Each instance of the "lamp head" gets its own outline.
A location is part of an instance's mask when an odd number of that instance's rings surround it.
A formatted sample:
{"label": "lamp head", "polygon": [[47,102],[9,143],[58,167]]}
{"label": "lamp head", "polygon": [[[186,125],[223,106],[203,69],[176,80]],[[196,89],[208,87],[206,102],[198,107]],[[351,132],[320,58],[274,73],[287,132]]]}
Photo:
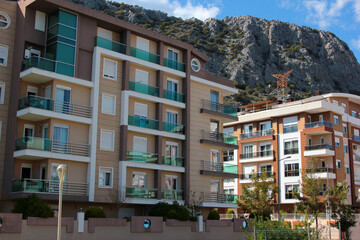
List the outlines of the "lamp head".
{"label": "lamp head", "polygon": [[65,166],[63,165],[59,165],[57,169],[59,180],[62,181],[64,179],[65,175]]}

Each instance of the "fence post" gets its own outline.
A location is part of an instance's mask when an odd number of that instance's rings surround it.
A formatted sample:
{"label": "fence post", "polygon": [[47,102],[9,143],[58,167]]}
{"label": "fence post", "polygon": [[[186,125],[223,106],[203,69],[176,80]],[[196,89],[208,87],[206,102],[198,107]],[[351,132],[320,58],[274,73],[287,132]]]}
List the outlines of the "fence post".
{"label": "fence post", "polygon": [[254,240],[257,240],[256,229],[256,227],[254,227]]}

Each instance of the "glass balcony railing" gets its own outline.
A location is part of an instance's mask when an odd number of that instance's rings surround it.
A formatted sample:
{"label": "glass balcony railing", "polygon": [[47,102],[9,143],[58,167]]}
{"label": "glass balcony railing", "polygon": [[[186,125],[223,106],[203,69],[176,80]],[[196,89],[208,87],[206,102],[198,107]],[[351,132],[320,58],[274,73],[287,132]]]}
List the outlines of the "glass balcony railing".
{"label": "glass balcony railing", "polygon": [[126,187],[126,197],[128,198],[132,198],[149,199],[156,199],[157,197],[157,189],[138,188],[137,188]]}
{"label": "glass balcony railing", "polygon": [[162,164],[165,165],[181,167],[184,167],[184,158],[182,157],[176,157],[166,156],[162,156]]}
{"label": "glass balcony railing", "polygon": [[202,130],[202,139],[214,142],[221,143],[229,144],[233,145],[237,145],[238,140],[237,137],[235,137],[231,135],[224,134],[219,132],[213,132]]}
{"label": "glass balcony railing", "polygon": [[133,161],[137,162],[148,163],[157,164],[158,162],[158,156],[157,154],[149,153],[144,153],[132,151],[127,151],[127,161]]}
{"label": "glass balcony railing", "polygon": [[145,128],[158,130],[159,128],[158,124],[158,120],[152,120],[144,117],[136,116],[129,115],[128,118],[128,124],[134,126],[141,127]]}
{"label": "glass balcony railing", "polygon": [[305,124],[305,128],[312,128],[316,127],[325,126],[331,128],[332,128],[332,123],[324,121],[320,121],[322,122],[315,122],[307,123]]}
{"label": "glass balcony railing", "polygon": [[149,95],[158,97],[159,95],[159,89],[156,87],[151,86],[137,82],[129,81],[129,90],[130,90],[141,93]]}
{"label": "glass balcony railing", "polygon": [[321,149],[325,149],[334,150],[334,147],[332,145],[326,144],[320,144],[318,145],[311,145],[305,146],[305,151],[317,150]]}
{"label": "glass balcony railing", "polygon": [[238,195],[228,194],[217,193],[213,193],[203,192],[202,195],[202,201],[205,202],[222,203],[232,203],[236,204],[236,203],[238,199]]}
{"label": "glass balcony railing", "polygon": [[167,99],[179,102],[183,102],[185,101],[184,94],[179,93],[163,89],[163,97]]}
{"label": "glass balcony railing", "polygon": [[232,173],[237,174],[238,172],[238,166],[236,165],[231,164],[223,163],[220,162],[216,163],[209,161],[205,161],[203,160],[202,162],[203,166],[203,170],[208,171],[219,172],[228,173]]}
{"label": "glass balcony railing", "polygon": [[124,44],[112,41],[109,40],[98,36],[96,36],[95,39],[95,45],[106,49],[114,51],[119,53],[126,54],[126,45]]}
{"label": "glass balcony railing", "polygon": [[172,60],[168,59],[169,58],[164,58],[164,63],[163,65],[168,67],[179,71],[183,71],[184,73],[185,69],[185,64]]}
{"label": "glass balcony railing", "polygon": [[25,137],[17,139],[16,138],[15,149],[16,150],[21,150],[28,149],[46,151],[51,151],[52,147],[52,140],[48,139],[31,137]]}
{"label": "glass balcony railing", "polygon": [[266,129],[268,130],[263,130],[254,132],[244,133],[240,134],[240,138],[241,140],[246,139],[261,137],[266,136],[272,136],[274,134],[274,130],[272,129]]}
{"label": "glass balcony railing", "polygon": [[148,52],[132,47],[130,49],[130,55],[137,58],[154,63],[159,64],[160,60],[160,59],[159,55],[151,54],[153,53]]}
{"label": "glass balcony railing", "polygon": [[275,176],[275,172],[268,171],[266,172],[262,172],[264,173],[259,172],[255,173],[256,172],[251,173],[247,173],[243,174],[245,173],[240,174],[240,179],[243,180],[248,180],[253,178],[251,177],[257,176],[255,177],[259,178],[263,175],[261,174],[266,174],[266,176],[270,178],[271,177]]}
{"label": "glass balcony railing", "polygon": [[273,156],[273,150],[268,150],[264,151],[255,152],[241,153],[240,155],[240,159],[247,159],[258,158],[269,157]]}
{"label": "glass balcony railing", "polygon": [[354,135],[352,135],[352,139],[355,141],[360,142],[360,136]]}
{"label": "glass balcony railing", "polygon": [[184,134],[184,126],[182,125],[166,122],[163,122],[162,129],[164,131],[175,133],[182,134]]}
{"label": "glass balcony railing", "polygon": [[336,173],[335,169],[333,168],[321,167],[317,167],[319,168],[313,168],[315,169],[309,168],[311,169],[306,169],[306,172],[309,173]]}
{"label": "glass balcony railing", "polygon": [[184,191],[182,190],[162,190],[161,193],[161,199],[174,200],[184,200]]}
{"label": "glass balcony railing", "polygon": [[208,100],[202,99],[202,109],[215,112],[221,113],[236,117],[237,115],[237,108],[235,108],[231,106],[222,104],[215,102],[213,102]]}
{"label": "glass balcony railing", "polygon": [[283,133],[288,133],[297,132],[298,130],[298,125],[296,124],[292,124],[294,125],[288,125],[283,127]]}
{"label": "glass balcony railing", "polygon": [[40,57],[36,56],[33,56],[29,58],[24,60],[23,59],[22,67],[22,71],[26,70],[32,67],[38,68],[44,70],[57,73],[62,74],[73,77],[74,75],[74,65],[73,65],[59,61],[57,61]]}

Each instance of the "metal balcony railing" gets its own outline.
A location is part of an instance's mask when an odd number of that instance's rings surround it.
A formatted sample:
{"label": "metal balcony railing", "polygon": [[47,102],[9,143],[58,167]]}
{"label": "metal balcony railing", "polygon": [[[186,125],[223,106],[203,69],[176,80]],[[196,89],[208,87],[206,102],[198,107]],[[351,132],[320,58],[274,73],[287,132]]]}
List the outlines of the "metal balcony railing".
{"label": "metal balcony railing", "polygon": [[96,36],[95,39],[95,46],[97,46],[110,50],[114,51],[119,53],[126,54],[126,45],[124,44],[112,41],[109,40],[98,36]]}
{"label": "metal balcony railing", "polygon": [[236,204],[236,203],[238,199],[238,195],[228,194],[216,193],[202,192],[201,194],[201,198],[202,202],[206,202],[221,203],[232,203]]}
{"label": "metal balcony railing", "polygon": [[254,138],[266,136],[272,136],[274,134],[274,130],[272,129],[266,129],[268,130],[263,130],[254,132],[244,133],[240,134],[240,138],[241,140],[245,139],[249,139]]}
{"label": "metal balcony railing", "polygon": [[219,132],[213,132],[202,130],[202,139],[211,141],[216,142],[228,144],[237,145],[237,137],[235,137],[231,135],[224,134]]}
{"label": "metal balcony railing", "polygon": [[132,151],[127,151],[127,161],[133,161],[137,162],[148,163],[157,164],[158,162],[158,155],[153,153],[144,153]]}
{"label": "metal balcony railing", "polygon": [[293,125],[284,126],[283,129],[283,133],[288,133],[297,132],[298,130],[298,126],[297,124],[293,124]]}
{"label": "metal balcony railing", "polygon": [[298,169],[294,170],[285,170],[284,172],[284,176],[286,177],[290,177],[299,176],[300,172],[300,170]]}
{"label": "metal balcony railing", "polygon": [[286,148],[285,147],[284,152],[285,155],[294,154],[298,154],[299,153],[299,149],[297,148]]}
{"label": "metal balcony railing", "polygon": [[202,99],[202,109],[225,114],[237,117],[237,108],[235,108],[231,106],[222,104],[215,102],[213,102],[208,100]]}
{"label": "metal balcony railing", "polygon": [[244,153],[240,154],[240,159],[246,159],[259,158],[273,156],[273,150],[265,150],[267,151],[252,152],[248,153]]}
{"label": "metal balcony railing", "polygon": [[334,147],[332,145],[326,144],[319,144],[317,145],[311,145],[305,146],[305,151],[317,150],[321,149],[325,149],[334,150]]}
{"label": "metal balcony railing", "polygon": [[317,127],[324,126],[332,128],[332,123],[324,121],[319,121],[321,122],[315,122],[307,123],[305,124],[305,128],[312,128]]}
{"label": "metal balcony railing", "polygon": [[184,191],[182,190],[162,190],[161,193],[161,199],[172,200],[184,200]]}
{"label": "metal balcony railing", "polygon": [[266,174],[267,177],[271,177],[275,176],[275,172],[270,172],[268,171],[263,173],[261,172],[246,174],[240,174],[240,179],[243,180],[248,180],[252,178],[254,176],[256,176],[258,178],[262,176],[262,174]]}
{"label": "metal balcony railing", "polygon": [[238,172],[238,167],[237,165],[222,163],[215,163],[210,161],[202,160],[203,168],[203,170],[208,171],[218,172],[231,173],[237,174]]}

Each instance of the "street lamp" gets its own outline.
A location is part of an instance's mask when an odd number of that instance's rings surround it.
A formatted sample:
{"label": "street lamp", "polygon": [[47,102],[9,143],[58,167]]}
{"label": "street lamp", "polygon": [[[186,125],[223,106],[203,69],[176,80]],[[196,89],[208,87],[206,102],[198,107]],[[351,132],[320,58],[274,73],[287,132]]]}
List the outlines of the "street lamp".
{"label": "street lamp", "polygon": [[63,182],[65,175],[65,170],[66,170],[64,165],[59,165],[57,169],[57,171],[59,179],[59,196],[58,213],[58,223],[57,236],[57,240],[61,240],[61,227],[62,209],[62,196],[63,186]]}
{"label": "street lamp", "polygon": [[281,175],[280,170],[280,161],[291,158],[291,156],[288,156],[284,158],[278,160],[278,187],[279,185],[278,190],[278,221],[282,220],[281,219],[280,212],[280,200],[281,196],[280,192],[281,190],[280,179]]}

